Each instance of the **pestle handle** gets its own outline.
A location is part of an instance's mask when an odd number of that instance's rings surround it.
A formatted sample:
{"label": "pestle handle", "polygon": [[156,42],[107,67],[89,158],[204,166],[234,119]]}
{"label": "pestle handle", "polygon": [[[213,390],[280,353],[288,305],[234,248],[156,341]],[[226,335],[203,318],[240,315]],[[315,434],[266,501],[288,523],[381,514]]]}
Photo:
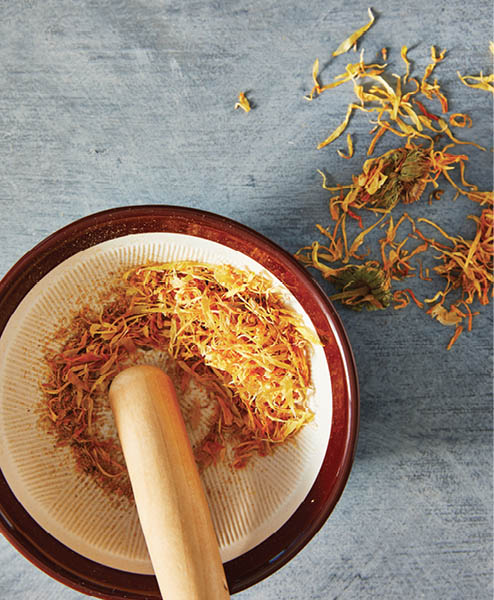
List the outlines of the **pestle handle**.
{"label": "pestle handle", "polygon": [[133,366],[119,373],[111,383],[109,396],[133,491],[141,525],[162,596],[166,600],[223,600],[230,598],[217,541],[207,502],[171,379],[160,368],[149,366]]}

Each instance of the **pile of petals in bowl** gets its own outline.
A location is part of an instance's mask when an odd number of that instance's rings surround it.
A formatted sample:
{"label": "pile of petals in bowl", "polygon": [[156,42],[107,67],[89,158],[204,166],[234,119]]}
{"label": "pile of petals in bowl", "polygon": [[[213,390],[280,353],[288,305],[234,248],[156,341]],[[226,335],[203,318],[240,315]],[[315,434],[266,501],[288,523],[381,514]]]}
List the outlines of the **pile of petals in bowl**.
{"label": "pile of petals in bowl", "polygon": [[228,441],[232,448],[234,468],[243,468],[253,454],[265,455],[275,446],[294,436],[314,416],[308,405],[308,394],[311,385],[310,346],[319,343],[316,335],[305,327],[297,313],[286,305],[286,301],[269,280],[260,275],[228,266],[183,262],[141,266],[124,273],[110,300],[103,301],[99,311],[87,307],[78,313],[60,336],[63,341],[60,351],[46,358],[50,374],[43,386],[43,414],[59,445],[71,445],[78,468],[91,475],[105,489],[130,497],[131,493],[127,473],[118,440],[104,435],[98,418],[107,405],[107,391],[113,377],[129,363],[142,361],[142,354],[153,350],[164,351],[172,358],[180,374],[182,390],[193,380],[204,389],[215,408],[207,433],[194,449],[198,464],[204,467],[224,457]]}

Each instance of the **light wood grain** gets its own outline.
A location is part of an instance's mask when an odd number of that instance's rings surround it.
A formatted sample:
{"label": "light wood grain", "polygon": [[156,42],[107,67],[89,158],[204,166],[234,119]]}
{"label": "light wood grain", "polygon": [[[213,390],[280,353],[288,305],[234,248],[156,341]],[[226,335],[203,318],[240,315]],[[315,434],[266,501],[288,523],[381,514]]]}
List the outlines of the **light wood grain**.
{"label": "light wood grain", "polygon": [[149,366],[135,366],[121,372],[111,384],[110,399],[134,494],[141,524],[153,566],[163,597],[175,600],[222,600],[230,598],[217,542],[206,499],[171,379],[160,368]]}

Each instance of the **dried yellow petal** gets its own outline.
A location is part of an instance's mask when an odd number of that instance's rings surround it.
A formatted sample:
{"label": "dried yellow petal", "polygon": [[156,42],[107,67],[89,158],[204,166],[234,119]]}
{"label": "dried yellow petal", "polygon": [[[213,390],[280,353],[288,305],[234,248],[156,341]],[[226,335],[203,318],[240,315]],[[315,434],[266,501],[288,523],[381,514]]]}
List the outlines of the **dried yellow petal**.
{"label": "dried yellow petal", "polygon": [[494,73],[489,75],[484,76],[481,70],[480,76],[471,76],[467,75],[463,76],[457,71],[458,76],[464,85],[471,88],[477,89],[481,89],[490,92],[494,94]]}
{"label": "dried yellow petal", "polygon": [[406,72],[404,76],[404,84],[407,81],[410,73],[410,61],[409,61],[407,56],[408,48],[404,45],[401,49],[401,57],[404,62],[405,62],[406,68]]}
{"label": "dried yellow petal", "polygon": [[247,98],[246,97],[244,92],[240,92],[238,96],[238,100],[234,107],[235,109],[242,108],[245,112],[249,112],[251,110],[251,106]]}
{"label": "dried yellow petal", "polygon": [[464,319],[459,314],[452,310],[448,310],[441,304],[437,304],[427,311],[430,314],[432,318],[436,318],[442,325],[448,326],[452,326],[456,325]]}
{"label": "dried yellow petal", "polygon": [[353,143],[353,141],[350,133],[348,133],[347,136],[347,146],[348,150],[346,155],[340,150],[337,151],[338,155],[342,158],[348,159],[352,158],[354,150]]}
{"label": "dried yellow petal", "polygon": [[348,107],[346,115],[344,121],[322,142],[318,144],[317,149],[320,149],[330,144],[342,134],[346,128],[349,122],[354,109],[356,108],[360,109],[362,107],[351,103]]}
{"label": "dried yellow petal", "polygon": [[455,113],[450,115],[449,120],[451,125],[457,127],[467,127],[472,128],[472,119],[467,114],[463,113]]}
{"label": "dried yellow petal", "polygon": [[356,31],[342,42],[335,52],[333,52],[333,56],[337,56],[342,54],[346,52],[351,49],[362,35],[371,27],[375,20],[375,18],[370,8],[368,10],[370,21],[365,25]]}

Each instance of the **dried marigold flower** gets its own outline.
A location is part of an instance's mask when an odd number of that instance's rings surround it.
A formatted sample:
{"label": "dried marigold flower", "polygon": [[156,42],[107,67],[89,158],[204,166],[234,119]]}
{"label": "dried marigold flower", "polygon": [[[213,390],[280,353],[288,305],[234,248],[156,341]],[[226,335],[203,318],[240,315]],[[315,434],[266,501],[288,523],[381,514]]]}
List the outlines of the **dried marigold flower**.
{"label": "dried marigold flower", "polygon": [[345,305],[353,310],[360,311],[364,308],[370,311],[379,310],[389,306],[392,298],[389,279],[381,268],[376,264],[371,262],[361,265],[348,265],[338,271],[338,273],[330,277],[332,283],[342,291],[332,295],[329,299],[341,301]]}

